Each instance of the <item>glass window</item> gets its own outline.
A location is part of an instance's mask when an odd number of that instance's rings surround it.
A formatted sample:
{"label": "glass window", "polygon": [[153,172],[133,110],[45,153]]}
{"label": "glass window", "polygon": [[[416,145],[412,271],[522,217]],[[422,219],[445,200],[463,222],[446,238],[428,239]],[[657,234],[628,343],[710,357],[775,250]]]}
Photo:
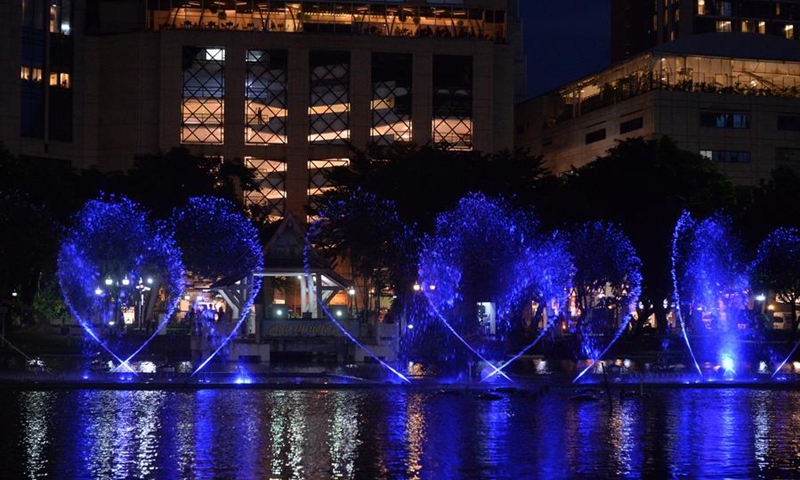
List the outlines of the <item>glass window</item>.
{"label": "glass window", "polygon": [[349,121],[350,103],[349,99],[350,67],[350,52],[337,52],[319,51],[310,53],[310,98],[309,117],[310,127],[309,144],[343,144],[350,138]]}
{"label": "glass window", "polygon": [[585,139],[585,144],[589,144],[597,142],[606,139],[606,128],[593,131],[586,134]]}
{"label": "glass window", "polygon": [[779,115],[777,121],[777,126],[778,130],[785,131],[800,131],[800,116],[796,115]]}
{"label": "glass window", "polygon": [[267,218],[272,222],[282,219],[285,215],[286,181],[287,164],[282,161],[265,159],[253,157],[245,157],[246,166],[255,170],[255,178],[259,186],[258,190],[245,192],[245,203],[252,209],[259,210],[260,216]]}
{"label": "glass window", "polygon": [[433,61],[433,117],[432,134],[434,143],[455,150],[471,150],[473,146],[472,104],[473,100],[473,57],[465,56],[435,55]]}
{"label": "glass window", "polygon": [[397,141],[411,141],[412,129],[411,125],[412,95],[412,55],[406,54],[373,53],[372,58],[372,122],[371,137],[373,142],[380,145],[387,145]]}
{"label": "glass window", "polygon": [[639,117],[620,123],[620,134],[623,134],[643,128],[643,117]]}
{"label": "glass window", "polygon": [[732,28],[731,27],[731,21],[717,21],[716,24],[716,31],[719,32],[731,32]]}
{"label": "glass window", "polygon": [[222,144],[224,140],[224,64],[225,50],[217,47],[199,47],[183,46],[182,71],[183,78],[181,143]]}
{"label": "glass window", "polygon": [[287,92],[287,51],[248,50],[246,56],[247,76],[245,80],[246,97],[245,102],[245,143],[250,145],[281,144],[287,144],[286,126],[288,115]]}
{"label": "glass window", "polygon": [[794,25],[787,25],[784,27],[785,33],[785,37],[788,39],[793,39],[794,37]]}
{"label": "glass window", "polygon": [[751,124],[750,114],[744,113],[716,112],[701,112],[700,117],[700,124],[702,127],[721,128],[745,129],[750,128],[750,122]]}
{"label": "glass window", "polygon": [[22,66],[21,69],[21,79],[25,81],[30,81],[31,79],[31,68],[26,66]]}
{"label": "glass window", "polygon": [[751,154],[747,151],[709,150],[701,150],[700,153],[703,157],[718,163],[750,163],[751,159]]}

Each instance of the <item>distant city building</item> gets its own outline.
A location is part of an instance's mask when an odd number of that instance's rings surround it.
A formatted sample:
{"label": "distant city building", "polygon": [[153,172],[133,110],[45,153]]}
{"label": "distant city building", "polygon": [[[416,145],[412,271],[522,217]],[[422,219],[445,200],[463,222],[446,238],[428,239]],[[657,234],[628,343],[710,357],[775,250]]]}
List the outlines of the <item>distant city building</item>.
{"label": "distant city building", "polygon": [[[682,148],[700,154],[714,162],[739,186],[756,185],[778,166],[800,167],[800,41],[794,41],[795,35],[777,35],[778,31],[793,32],[791,20],[800,17],[800,2],[716,2],[700,0],[692,2],[635,2],[613,1],[611,37],[613,56],[625,59],[604,70],[580,79],[533,99],[517,104],[515,119],[515,144],[545,158],[546,166],[558,175],[587,164],[602,155],[620,139],[638,136],[669,136]],[[723,7],[723,12],[736,22],[736,32],[704,33]],[[751,20],[745,12],[775,12],[765,17],[764,35],[741,33]],[[656,26],[652,21],[644,22],[642,12],[657,5]],[[643,30],[664,24],[667,29],[653,29],[658,35],[642,35]],[[664,16],[664,11],[681,12]],[[730,3],[737,7],[730,13]],[[690,13],[682,13],[692,5]]]}
{"label": "distant city building", "polygon": [[347,163],[351,147],[397,142],[434,143],[461,150],[495,151],[513,146],[513,101],[524,99],[525,69],[517,0],[363,1],[175,0],[14,0],[1,3],[0,14],[8,22],[0,34],[0,100],[5,107],[0,114],[0,139],[14,154],[33,159],[50,159],[81,168],[96,166],[105,171],[130,168],[134,156],[186,145],[194,154],[237,158],[258,169],[263,188],[245,199],[269,207],[275,220],[289,210],[302,219],[305,207],[326,187],[323,170]]}
{"label": "distant city building", "polygon": [[658,45],[697,34],[737,32],[777,36],[788,39],[800,39],[800,0],[611,0],[611,61],[616,62],[643,52]]}

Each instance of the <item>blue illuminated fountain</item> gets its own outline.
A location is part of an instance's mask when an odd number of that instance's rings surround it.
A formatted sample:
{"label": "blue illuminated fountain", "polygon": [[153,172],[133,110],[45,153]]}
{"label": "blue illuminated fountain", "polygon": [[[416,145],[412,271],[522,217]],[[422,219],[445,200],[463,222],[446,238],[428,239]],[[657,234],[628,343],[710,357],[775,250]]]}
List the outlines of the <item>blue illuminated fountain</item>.
{"label": "blue illuminated fountain", "polygon": [[[749,325],[747,317],[747,303],[750,285],[742,245],[732,231],[730,219],[717,215],[697,222],[685,212],[676,226],[673,248],[673,275],[678,316],[682,331],[696,370],[703,375],[700,362],[709,364],[719,373],[729,378],[736,375],[743,358],[741,347],[749,329],[740,327]],[[689,329],[694,340],[690,342]]]}
{"label": "blue illuminated fountain", "polygon": [[[414,274],[408,259],[415,256],[413,229],[403,224],[398,218],[395,203],[380,199],[372,194],[357,190],[338,200],[330,200],[320,209],[319,218],[309,227],[303,252],[304,266],[307,285],[315,285],[311,278],[311,263],[315,255],[314,246],[324,242],[333,251],[321,252],[325,257],[348,256],[352,269],[358,271],[379,288],[409,277]],[[409,381],[406,376],[378,356],[349,332],[329,310],[322,300],[321,295],[315,295],[320,308],[326,316],[348,340],[361,349],[392,374],[391,378],[405,383]],[[336,246],[349,245],[355,242],[361,243],[359,251],[340,251]]]}
{"label": "blue illuminated fountain", "polygon": [[[569,235],[570,252],[577,267],[572,286],[574,297],[574,315],[577,321],[577,331],[581,339],[581,354],[589,359],[588,365],[575,378],[576,382],[601,360],[627,329],[638,304],[642,284],[641,263],[630,241],[619,226],[603,222],[591,222],[574,229]],[[610,340],[603,345],[596,333],[609,333]]]}
{"label": "blue illuminated fountain", "polygon": [[[131,371],[130,363],[166,325],[182,294],[184,273],[179,250],[167,229],[149,220],[144,208],[124,197],[111,195],[90,201],[75,215],[72,226],[67,232],[60,249],[58,261],[58,277],[64,299],[74,316],[89,336],[117,362],[119,371]],[[144,316],[154,315],[143,303],[144,288],[161,292],[161,320],[150,336],[137,347],[125,352],[117,351],[118,347],[109,341],[137,325],[143,326]],[[133,313],[133,317],[123,315],[123,310]]]}
{"label": "blue illuminated fountain", "polygon": [[[535,218],[528,212],[513,208],[505,200],[489,198],[479,194],[471,194],[461,200],[455,210],[442,214],[437,218],[435,232],[424,239],[419,264],[419,293],[426,301],[417,303],[414,311],[418,316],[409,320],[416,326],[410,336],[424,341],[433,332],[438,340],[436,351],[442,371],[447,366],[463,372],[467,363],[480,362],[486,377],[502,376],[508,378],[502,371],[510,362],[497,366],[499,360],[511,357],[513,362],[523,352],[508,352],[508,341],[511,333],[535,329],[537,325],[523,325],[522,306],[536,300],[543,308],[543,325],[535,340],[522,351],[527,351],[539,341],[552,323],[552,319],[563,309],[572,269],[566,246],[557,236],[542,233]],[[448,331],[451,335],[441,335],[442,330]]]}
{"label": "blue illuminated fountain", "polygon": [[199,364],[192,374],[196,374],[227,347],[232,338],[238,334],[241,326],[252,313],[252,307],[261,284],[254,280],[254,274],[263,269],[263,251],[257,231],[248,218],[244,216],[236,205],[224,199],[208,196],[191,198],[185,207],[175,210],[170,221],[175,229],[175,237],[182,250],[184,264],[191,275],[211,281],[222,280],[237,282],[239,291],[243,292],[244,302],[239,307],[239,317],[230,331],[222,331],[211,325],[206,325],[206,330],[203,334],[212,336],[213,352]]}

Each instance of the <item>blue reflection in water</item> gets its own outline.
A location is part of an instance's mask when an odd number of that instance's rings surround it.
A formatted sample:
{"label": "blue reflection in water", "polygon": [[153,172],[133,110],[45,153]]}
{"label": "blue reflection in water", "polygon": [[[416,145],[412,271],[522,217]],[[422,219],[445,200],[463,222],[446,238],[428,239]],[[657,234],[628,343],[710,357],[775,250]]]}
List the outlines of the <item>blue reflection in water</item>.
{"label": "blue reflection in water", "polygon": [[400,389],[373,389],[361,391],[339,390],[258,391],[244,390],[188,392],[106,391],[0,392],[0,424],[14,426],[0,430],[0,478],[269,478],[414,479],[467,478],[515,479],[524,478],[796,478],[800,467],[800,391],[714,390],[655,390],[650,398],[614,398],[611,412],[606,397],[597,403],[569,400],[570,391],[555,391],[542,396],[505,394],[501,400],[482,400],[469,393],[446,395]]}
{"label": "blue reflection in water", "polygon": [[50,442],[51,434],[49,430],[52,419],[52,411],[54,404],[54,394],[50,392],[23,392],[20,399],[22,408],[22,444],[25,451],[25,476],[29,478],[37,478],[45,476],[49,461],[46,455],[46,449]]}

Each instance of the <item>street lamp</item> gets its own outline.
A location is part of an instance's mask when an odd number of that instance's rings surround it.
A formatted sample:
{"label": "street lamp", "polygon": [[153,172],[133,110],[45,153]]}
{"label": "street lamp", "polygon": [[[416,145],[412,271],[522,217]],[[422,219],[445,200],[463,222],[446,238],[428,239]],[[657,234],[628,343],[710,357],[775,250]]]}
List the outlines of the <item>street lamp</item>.
{"label": "street lamp", "polygon": [[152,277],[148,277],[145,284],[141,276],[138,283],[136,287],[140,294],[139,309],[139,328],[141,331],[143,327],[144,301],[144,296],[145,292],[149,292],[151,289],[151,287],[147,285],[152,285],[153,281]]}

